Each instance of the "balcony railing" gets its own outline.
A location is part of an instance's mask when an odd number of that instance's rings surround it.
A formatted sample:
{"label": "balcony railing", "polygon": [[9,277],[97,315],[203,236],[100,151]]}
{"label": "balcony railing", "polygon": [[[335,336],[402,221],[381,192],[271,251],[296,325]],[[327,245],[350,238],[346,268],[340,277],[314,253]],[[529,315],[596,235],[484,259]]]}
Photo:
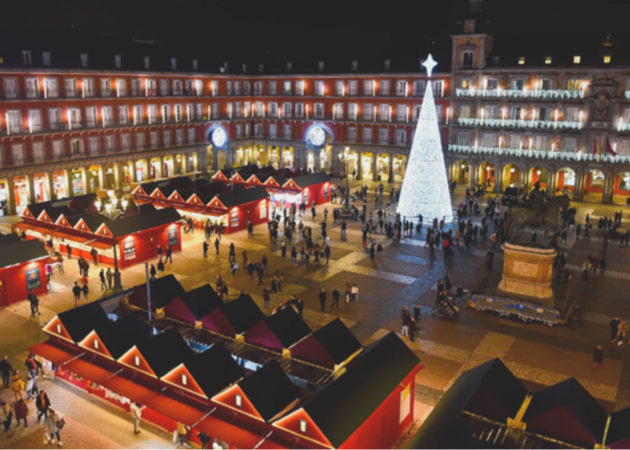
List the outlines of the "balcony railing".
{"label": "balcony railing", "polygon": [[535,90],[527,89],[519,90],[497,89],[456,89],[456,93],[457,97],[496,97],[519,98],[536,98],[543,99],[547,98],[552,99],[576,99],[584,97],[584,90]]}
{"label": "balcony railing", "polygon": [[487,147],[449,144],[448,150],[452,152],[470,154],[506,156],[554,160],[579,161],[589,161],[619,163],[630,163],[630,155],[615,155],[605,154],[601,156],[590,153],[578,152],[525,149],[517,149],[501,147]]}
{"label": "balcony railing", "polygon": [[564,129],[581,129],[583,126],[583,122],[567,121],[552,121],[530,120],[506,119],[469,118],[457,118],[459,125],[474,126],[499,127],[514,128],[531,128],[547,130]]}

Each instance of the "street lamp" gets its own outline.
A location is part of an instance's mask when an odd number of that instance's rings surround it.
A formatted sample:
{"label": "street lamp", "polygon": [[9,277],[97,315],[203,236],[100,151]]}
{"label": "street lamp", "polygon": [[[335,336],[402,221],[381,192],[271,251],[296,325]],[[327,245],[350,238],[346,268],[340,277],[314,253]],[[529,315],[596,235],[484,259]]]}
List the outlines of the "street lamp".
{"label": "street lamp", "polygon": [[339,154],[339,158],[342,163],[345,164],[346,186],[346,196],[344,209],[349,213],[350,207],[350,201],[349,178],[349,162],[356,160],[356,155],[350,153],[349,147],[345,147],[344,152]]}

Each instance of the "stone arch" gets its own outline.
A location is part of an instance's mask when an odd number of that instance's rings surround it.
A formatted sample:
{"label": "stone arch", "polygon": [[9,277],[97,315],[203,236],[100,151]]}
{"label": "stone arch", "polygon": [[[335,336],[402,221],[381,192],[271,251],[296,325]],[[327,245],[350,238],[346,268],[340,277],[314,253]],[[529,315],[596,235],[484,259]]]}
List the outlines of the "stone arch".
{"label": "stone arch", "polygon": [[473,164],[471,160],[462,159],[458,159],[452,163],[450,168],[451,176],[451,180],[456,182],[458,186],[470,187],[473,180]]}
{"label": "stone arch", "polygon": [[478,183],[486,186],[486,189],[493,189],[497,183],[498,169],[494,163],[490,161],[482,161],[478,167],[478,178],[477,176]]}
{"label": "stone arch", "polygon": [[555,194],[561,193],[565,193],[570,194],[574,193],[578,183],[577,176],[577,172],[574,168],[566,166],[568,167],[562,167],[556,170],[555,176],[556,180],[555,185]]}
{"label": "stone arch", "polygon": [[502,192],[509,186],[513,184],[522,183],[524,178],[525,172],[522,166],[516,162],[509,162],[503,166],[503,172],[502,177],[503,181]]}
{"label": "stone arch", "polygon": [[583,185],[584,186],[583,193],[583,201],[599,202],[602,201],[606,192],[607,175],[605,170],[593,168],[585,171]]}

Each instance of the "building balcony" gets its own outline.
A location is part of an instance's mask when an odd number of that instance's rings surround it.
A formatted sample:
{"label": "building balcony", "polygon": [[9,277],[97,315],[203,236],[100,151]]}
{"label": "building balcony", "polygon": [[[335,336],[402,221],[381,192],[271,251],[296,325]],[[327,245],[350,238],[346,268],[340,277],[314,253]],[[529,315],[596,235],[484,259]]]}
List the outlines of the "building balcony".
{"label": "building balcony", "polygon": [[502,147],[487,147],[464,145],[448,144],[448,151],[456,153],[503,156],[561,161],[587,161],[618,163],[630,163],[630,155],[618,155],[614,156],[609,154],[602,155],[601,160],[599,155],[594,155],[590,153],[567,151],[556,151],[528,149],[521,149]]}
{"label": "building balcony", "polygon": [[525,98],[548,99],[579,99],[584,97],[584,90],[533,90],[527,89],[519,90],[497,89],[456,89],[456,97],[481,98]]}
{"label": "building balcony", "polygon": [[468,126],[498,127],[503,128],[531,128],[545,130],[570,129],[577,130],[582,129],[584,124],[583,122],[567,121],[552,121],[530,120],[506,119],[471,118],[458,118],[457,120],[458,124]]}

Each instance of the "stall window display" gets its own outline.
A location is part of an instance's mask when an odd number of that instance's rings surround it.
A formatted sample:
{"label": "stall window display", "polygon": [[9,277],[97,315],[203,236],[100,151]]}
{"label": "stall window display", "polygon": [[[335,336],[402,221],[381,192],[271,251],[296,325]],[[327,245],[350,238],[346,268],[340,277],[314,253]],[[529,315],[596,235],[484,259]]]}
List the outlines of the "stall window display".
{"label": "stall window display", "polygon": [[34,196],[37,203],[50,200],[50,197],[45,175],[36,175],[34,178]]}
{"label": "stall window display", "polygon": [[143,165],[141,162],[137,162],[135,166],[136,168],[136,180],[137,182],[141,182],[144,181],[144,170]]}
{"label": "stall window display", "polygon": [[16,207],[18,213],[21,213],[26,207],[29,203],[29,199],[28,186],[27,182],[26,177],[18,177],[14,179],[14,191]]}
{"label": "stall window display", "polygon": [[66,186],[64,177],[63,173],[53,173],[53,186],[54,194],[56,199],[63,199],[67,197]]}
{"label": "stall window display", "polygon": [[86,194],[85,193],[84,186],[82,178],[80,172],[73,172],[72,179],[72,189],[74,196]]}
{"label": "stall window display", "polygon": [[6,184],[4,183],[0,183],[0,216],[4,216],[8,214],[8,201],[6,188]]}

